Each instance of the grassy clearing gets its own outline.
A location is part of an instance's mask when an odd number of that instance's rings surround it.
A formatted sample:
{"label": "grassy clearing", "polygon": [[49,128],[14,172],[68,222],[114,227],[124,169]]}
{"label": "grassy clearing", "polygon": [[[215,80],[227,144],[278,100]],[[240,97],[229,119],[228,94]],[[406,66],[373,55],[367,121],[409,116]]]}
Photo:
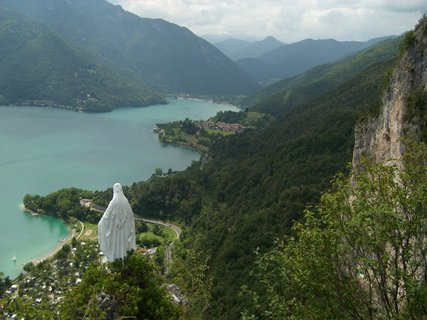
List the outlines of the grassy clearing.
{"label": "grassy clearing", "polygon": [[251,111],[246,113],[246,117],[243,121],[243,124],[248,126],[252,126],[256,124],[259,119],[264,116],[264,114],[259,112]]}
{"label": "grassy clearing", "polygon": [[93,224],[86,222],[84,222],[84,230],[79,240],[84,241],[90,240],[94,240],[97,241],[98,237],[98,226],[97,224]]}
{"label": "grassy clearing", "polygon": [[235,133],[230,131],[226,131],[215,129],[206,129],[206,131],[207,131],[209,135],[214,135],[218,134],[220,135],[227,136],[234,135]]}

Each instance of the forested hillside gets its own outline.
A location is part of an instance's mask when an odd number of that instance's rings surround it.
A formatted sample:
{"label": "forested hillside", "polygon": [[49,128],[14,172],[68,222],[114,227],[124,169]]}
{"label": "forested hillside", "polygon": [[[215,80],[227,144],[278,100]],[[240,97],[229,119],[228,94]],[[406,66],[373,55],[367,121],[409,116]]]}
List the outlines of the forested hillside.
{"label": "forested hillside", "polygon": [[116,74],[103,65],[89,54],[68,44],[42,25],[26,17],[11,10],[0,7],[0,104],[60,106],[92,112],[109,111],[118,106],[144,106],[165,101],[161,97],[149,90],[144,83],[127,79]]}
{"label": "forested hillside", "polygon": [[[276,105],[279,118],[266,128],[258,130],[248,130],[238,135],[221,139],[210,148],[212,160],[206,163],[195,162],[186,171],[162,177],[153,176],[149,181],[135,183],[124,190],[136,214],[148,217],[155,217],[182,221],[187,227],[183,237],[183,247],[195,251],[195,259],[181,261],[189,269],[193,263],[208,266],[206,273],[198,274],[198,286],[184,293],[201,303],[195,303],[192,312],[208,319],[238,319],[244,309],[254,310],[251,296],[240,294],[243,284],[251,291],[256,292],[261,288],[249,277],[257,256],[254,252],[264,253],[270,250],[277,238],[291,233],[294,222],[301,220],[305,207],[318,204],[322,192],[328,188],[330,182],[338,172],[345,172],[347,163],[351,161],[354,141],[354,128],[358,119],[371,112],[379,109],[381,96],[388,71],[395,63],[394,58],[362,67],[341,82],[328,84],[327,88],[316,96],[308,94],[298,103]],[[95,195],[96,203],[106,205],[112,195],[109,190]],[[197,291],[201,298],[191,296]],[[294,86],[304,92],[304,87]],[[206,302],[211,297],[209,308]]]}
{"label": "forested hillside", "polygon": [[[265,129],[246,131],[238,135],[222,139],[210,148],[212,160],[206,163],[195,162],[187,171],[162,177],[155,176],[148,181],[135,183],[124,190],[136,214],[148,217],[155,217],[182,221],[187,227],[183,237],[183,247],[194,251],[196,258],[181,262],[192,268],[191,264],[207,265],[207,273],[198,274],[198,285],[185,293],[201,303],[195,303],[192,312],[208,319],[238,319],[244,309],[254,307],[250,296],[240,294],[243,285],[255,292],[261,287],[251,280],[250,274],[256,260],[255,252],[264,253],[271,249],[276,239],[290,233],[294,222],[301,220],[305,207],[318,204],[322,192],[328,188],[330,182],[338,172],[345,172],[347,163],[351,161],[354,141],[354,127],[359,118],[379,108],[381,95],[389,68],[395,64],[394,58],[366,66],[341,82],[329,84],[328,89],[311,99],[309,94],[298,103],[278,105],[279,118]],[[111,191],[106,191],[95,195],[95,202],[104,205],[110,200]],[[197,291],[201,298],[191,296]],[[206,302],[211,297],[209,308]]]}
{"label": "forested hillside", "polygon": [[258,284],[256,290],[243,290],[244,294],[251,298],[252,303],[245,312],[243,319],[352,319],[411,319],[424,320],[427,314],[426,285],[426,247],[427,173],[425,160],[427,156],[426,144],[407,141],[403,168],[393,165],[376,164],[365,162],[363,172],[356,176],[339,175],[333,182],[330,190],[323,195],[319,205],[306,210],[303,222],[296,223],[293,228],[294,236],[282,237],[268,253],[259,255],[252,274],[252,281]]}
{"label": "forested hillside", "polygon": [[254,92],[258,87],[257,83],[233,62],[211,44],[195,35],[188,29],[168,22],[161,19],[154,19],[142,18],[104,0],[36,0],[2,0],[0,6],[12,8],[33,18],[43,23],[62,38],[76,46],[82,48],[106,61],[116,71],[129,77],[147,81],[151,86],[165,91],[178,93],[236,95]]}
{"label": "forested hillside", "polygon": [[[253,302],[239,295],[240,287],[245,284],[253,289],[249,274],[255,260],[255,250],[263,252],[271,248],[276,238],[290,233],[294,221],[300,219],[306,206],[318,204],[321,192],[325,190],[336,173],[346,170],[346,165],[351,159],[354,140],[353,131],[357,120],[371,110],[379,107],[384,78],[395,60],[390,60],[373,64],[349,79],[332,87],[329,91],[311,101],[307,100],[302,104],[287,108],[282,117],[265,129],[258,131],[247,131],[239,135],[222,140],[211,148],[212,160],[206,164],[194,163],[187,171],[163,178],[153,178],[147,182],[134,183],[126,192],[135,211],[139,214],[167,219],[180,219],[190,227],[185,235],[185,244],[209,259],[209,274],[213,279],[211,308],[205,314],[205,318],[237,319],[245,306],[249,307]],[[106,192],[104,202],[109,198]]]}
{"label": "forested hillside", "polygon": [[358,122],[355,132],[355,144],[352,161],[353,167],[349,175],[341,174],[333,181],[329,190],[324,193],[318,206],[307,208],[303,220],[293,226],[293,236],[282,237],[268,253],[260,255],[252,274],[252,281],[260,285],[254,290],[244,290],[254,301],[243,319],[285,319],[289,317],[299,319],[425,319],[427,315],[427,249],[426,244],[427,232],[427,147],[425,138],[427,95],[426,84],[427,16],[423,15],[415,29],[405,35],[401,54],[387,81],[379,110]]}

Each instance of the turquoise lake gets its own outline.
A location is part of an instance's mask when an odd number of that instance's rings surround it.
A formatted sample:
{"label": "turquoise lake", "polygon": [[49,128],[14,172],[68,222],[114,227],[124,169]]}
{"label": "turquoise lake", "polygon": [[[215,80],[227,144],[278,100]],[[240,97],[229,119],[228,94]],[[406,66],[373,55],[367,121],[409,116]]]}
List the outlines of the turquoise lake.
{"label": "turquoise lake", "polygon": [[[192,161],[199,159],[199,154],[191,150],[159,143],[157,135],[151,131],[155,123],[166,122],[188,118],[193,119],[206,119],[223,110],[239,110],[233,106],[193,100],[170,100],[168,105],[153,106],[145,108],[128,108],[116,110],[110,113],[96,114],[79,113],[49,108],[25,107],[0,107],[0,271],[11,277],[16,277],[21,271],[24,263],[48,253],[58,245],[58,241],[68,235],[69,231],[66,225],[60,220],[44,216],[32,216],[22,211],[21,205],[24,194],[45,194],[66,187],[75,187],[93,190],[104,190],[118,181],[124,185],[149,178],[156,168],[179,170],[186,168]],[[11,259],[16,256],[16,263]]]}

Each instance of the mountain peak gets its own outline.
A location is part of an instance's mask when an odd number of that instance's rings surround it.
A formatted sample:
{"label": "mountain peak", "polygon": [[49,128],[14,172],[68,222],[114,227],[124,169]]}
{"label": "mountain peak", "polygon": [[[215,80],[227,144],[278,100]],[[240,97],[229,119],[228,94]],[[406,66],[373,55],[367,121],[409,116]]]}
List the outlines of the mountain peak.
{"label": "mountain peak", "polygon": [[255,58],[260,56],[274,49],[279,47],[284,44],[271,36],[268,36],[262,40],[253,42],[245,41],[247,40],[232,39],[228,39],[215,44],[215,46],[232,59],[235,60],[246,58]]}
{"label": "mountain peak", "polygon": [[276,37],[271,36],[267,36],[267,37],[260,41],[259,41],[260,43],[277,44],[278,46],[283,45],[283,43],[275,38]]}

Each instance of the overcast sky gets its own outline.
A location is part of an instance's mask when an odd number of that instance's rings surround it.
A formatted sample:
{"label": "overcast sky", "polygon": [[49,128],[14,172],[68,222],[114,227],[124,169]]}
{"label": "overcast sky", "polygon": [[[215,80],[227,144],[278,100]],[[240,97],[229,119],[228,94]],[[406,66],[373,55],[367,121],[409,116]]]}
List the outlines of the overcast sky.
{"label": "overcast sky", "polygon": [[109,0],[110,2],[121,5],[125,9],[143,17],[154,18],[162,18],[170,22],[187,27],[198,35],[224,34],[242,38],[246,37],[258,39],[271,35],[284,42],[290,43],[307,38],[321,39],[332,38],[339,40],[366,40],[379,36],[400,34],[414,27],[418,20],[427,10],[427,0]]}

